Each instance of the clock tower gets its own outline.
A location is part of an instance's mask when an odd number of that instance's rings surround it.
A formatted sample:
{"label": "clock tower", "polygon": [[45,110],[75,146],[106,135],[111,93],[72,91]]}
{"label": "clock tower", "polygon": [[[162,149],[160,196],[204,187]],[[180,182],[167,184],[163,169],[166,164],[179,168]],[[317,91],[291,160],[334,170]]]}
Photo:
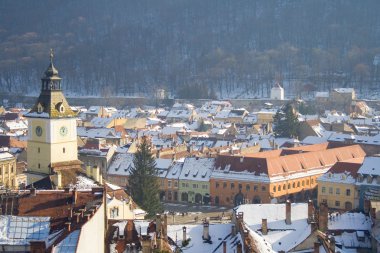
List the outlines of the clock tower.
{"label": "clock tower", "polygon": [[[77,144],[76,113],[72,111],[62,91],[61,83],[61,79],[58,74],[58,70],[54,67],[53,60],[53,52],[51,49],[50,56],[50,63],[41,80],[41,89],[40,94],[35,104],[30,111],[24,116],[28,118],[28,135],[27,152],[28,172],[43,175],[58,175],[60,179],[63,170],[79,169],[82,162],[78,161]],[[61,184],[59,179],[58,187]]]}

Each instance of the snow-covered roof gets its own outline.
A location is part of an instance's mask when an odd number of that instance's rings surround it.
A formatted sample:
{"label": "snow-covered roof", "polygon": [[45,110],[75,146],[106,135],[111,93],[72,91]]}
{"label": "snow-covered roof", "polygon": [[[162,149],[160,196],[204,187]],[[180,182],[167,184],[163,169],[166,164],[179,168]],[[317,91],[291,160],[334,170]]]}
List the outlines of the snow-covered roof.
{"label": "snow-covered roof", "polygon": [[91,121],[91,125],[95,127],[100,127],[98,128],[106,127],[112,122],[113,118],[98,117],[94,117]]}
{"label": "snow-covered roof", "polygon": [[352,88],[338,88],[334,89],[335,92],[342,93],[350,93],[354,92],[354,89]]}
{"label": "snow-covered roof", "polygon": [[319,97],[328,98],[329,96],[329,92],[316,92],[315,95],[315,97]]}
{"label": "snow-covered roof", "polygon": [[115,129],[111,128],[92,128],[78,127],[77,130],[77,135],[81,137],[94,138],[104,138],[111,139],[109,138],[117,139],[121,138],[121,134],[120,132],[116,132]]}
{"label": "snow-covered roof", "polygon": [[183,166],[183,162],[176,161],[169,170],[166,177],[168,179],[178,179],[181,174],[181,173]]}
{"label": "snow-covered roof", "polygon": [[0,245],[29,245],[30,241],[46,241],[48,238],[50,230],[50,217],[16,216],[4,215],[0,215]]}
{"label": "snow-covered roof", "polygon": [[172,159],[165,159],[161,158],[157,158],[155,159],[156,163],[156,167],[157,169],[161,169],[168,170],[172,163]]}
{"label": "snow-covered roof", "polygon": [[[261,236],[266,242],[270,244],[274,251],[284,251],[286,252],[298,245],[310,235],[311,231],[311,226],[307,223],[308,207],[308,203],[296,203],[298,204],[291,203],[291,224],[285,224],[286,212],[286,204],[257,204],[241,205],[236,208],[236,213],[243,212],[244,214],[243,218],[245,222],[251,230]],[[267,235],[261,235],[261,229],[262,219],[267,219],[268,233]]]}
{"label": "snow-covered roof", "polygon": [[182,180],[206,181],[209,181],[212,171],[214,167],[215,159],[213,158],[204,158],[193,157],[189,158],[186,158],[184,162],[183,168],[180,175],[179,179]]}
{"label": "snow-covered roof", "polygon": [[77,180],[75,184],[71,184],[69,185],[71,189],[84,190],[90,190],[95,187],[99,187],[100,186],[96,184],[95,181],[85,176],[82,176],[80,175],[76,177],[76,181]]}
{"label": "snow-covered roof", "polygon": [[[213,243],[204,243],[204,240],[202,239],[203,231],[203,225],[199,225],[186,225],[186,230],[187,238],[191,238],[189,245],[183,248],[182,249],[184,253],[217,252],[222,252],[222,247],[219,246],[222,241],[226,238],[226,240],[231,232],[231,224],[209,224],[209,234]],[[168,225],[168,236],[173,239],[177,238],[177,242],[180,246],[182,244],[183,234],[182,230],[184,225]],[[227,253],[233,253],[236,248],[234,250],[227,246]],[[215,251],[218,246],[220,251]]]}
{"label": "snow-covered roof", "polygon": [[376,176],[380,176],[380,166],[379,168],[380,162],[380,157],[366,157],[361,167],[359,168],[358,173],[366,175]]}
{"label": "snow-covered roof", "polygon": [[351,213],[347,212],[342,214],[336,213],[332,213],[329,218],[328,223],[328,230],[340,230],[365,231],[365,230],[370,231],[371,229],[372,223],[370,218],[362,213]]}
{"label": "snow-covered roof", "polygon": [[120,154],[116,154],[112,160],[107,172],[108,174],[115,175],[129,176],[130,175],[130,171],[133,167],[133,159],[134,155],[133,154],[125,153],[118,153]]}
{"label": "snow-covered roof", "polygon": [[27,124],[22,121],[6,121],[5,124],[6,127],[12,131],[17,130],[24,130],[28,129],[28,128]]}
{"label": "snow-covered roof", "polygon": [[13,159],[14,157],[13,155],[8,152],[0,152],[0,160],[6,160]]}

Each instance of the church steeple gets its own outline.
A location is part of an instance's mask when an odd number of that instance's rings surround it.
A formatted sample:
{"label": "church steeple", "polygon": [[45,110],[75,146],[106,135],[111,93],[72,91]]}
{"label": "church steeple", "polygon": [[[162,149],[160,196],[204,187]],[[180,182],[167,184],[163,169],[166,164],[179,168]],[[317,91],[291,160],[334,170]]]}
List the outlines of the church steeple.
{"label": "church steeple", "polygon": [[49,118],[71,118],[77,115],[71,109],[62,91],[61,83],[61,79],[58,74],[58,70],[54,66],[53,62],[54,54],[53,50],[51,48],[50,53],[50,63],[43,76],[41,79],[41,90],[40,95],[37,101],[34,106],[29,113],[24,116],[28,117]]}
{"label": "church steeple", "polygon": [[42,83],[41,90],[61,90],[61,79],[58,75],[58,71],[54,66],[53,62],[54,54],[53,49],[50,49],[50,63],[47,69],[44,74],[44,75],[41,79]]}

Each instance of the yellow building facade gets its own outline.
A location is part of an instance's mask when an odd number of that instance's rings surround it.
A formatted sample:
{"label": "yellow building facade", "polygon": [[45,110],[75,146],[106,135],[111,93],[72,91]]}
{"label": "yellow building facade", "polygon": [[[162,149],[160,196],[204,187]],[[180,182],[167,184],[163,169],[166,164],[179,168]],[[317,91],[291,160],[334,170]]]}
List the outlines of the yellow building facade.
{"label": "yellow building facade", "polygon": [[16,179],[16,159],[14,156],[7,152],[2,152],[4,153],[0,153],[0,185],[2,188],[9,189],[17,189],[18,187]]}
{"label": "yellow building facade", "polygon": [[349,211],[358,207],[359,203],[357,190],[355,185],[356,179],[356,174],[362,163],[363,158],[355,158],[350,161],[344,162],[339,162],[334,165],[329,171],[317,179],[318,185],[318,203],[326,202],[330,208]]}

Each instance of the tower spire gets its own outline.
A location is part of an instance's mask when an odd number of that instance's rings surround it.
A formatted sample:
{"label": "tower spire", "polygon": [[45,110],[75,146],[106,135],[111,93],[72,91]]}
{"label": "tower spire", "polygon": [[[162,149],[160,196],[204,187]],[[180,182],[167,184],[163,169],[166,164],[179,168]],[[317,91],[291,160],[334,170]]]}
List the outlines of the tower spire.
{"label": "tower spire", "polygon": [[53,65],[54,52],[52,48],[50,50],[50,64]]}

